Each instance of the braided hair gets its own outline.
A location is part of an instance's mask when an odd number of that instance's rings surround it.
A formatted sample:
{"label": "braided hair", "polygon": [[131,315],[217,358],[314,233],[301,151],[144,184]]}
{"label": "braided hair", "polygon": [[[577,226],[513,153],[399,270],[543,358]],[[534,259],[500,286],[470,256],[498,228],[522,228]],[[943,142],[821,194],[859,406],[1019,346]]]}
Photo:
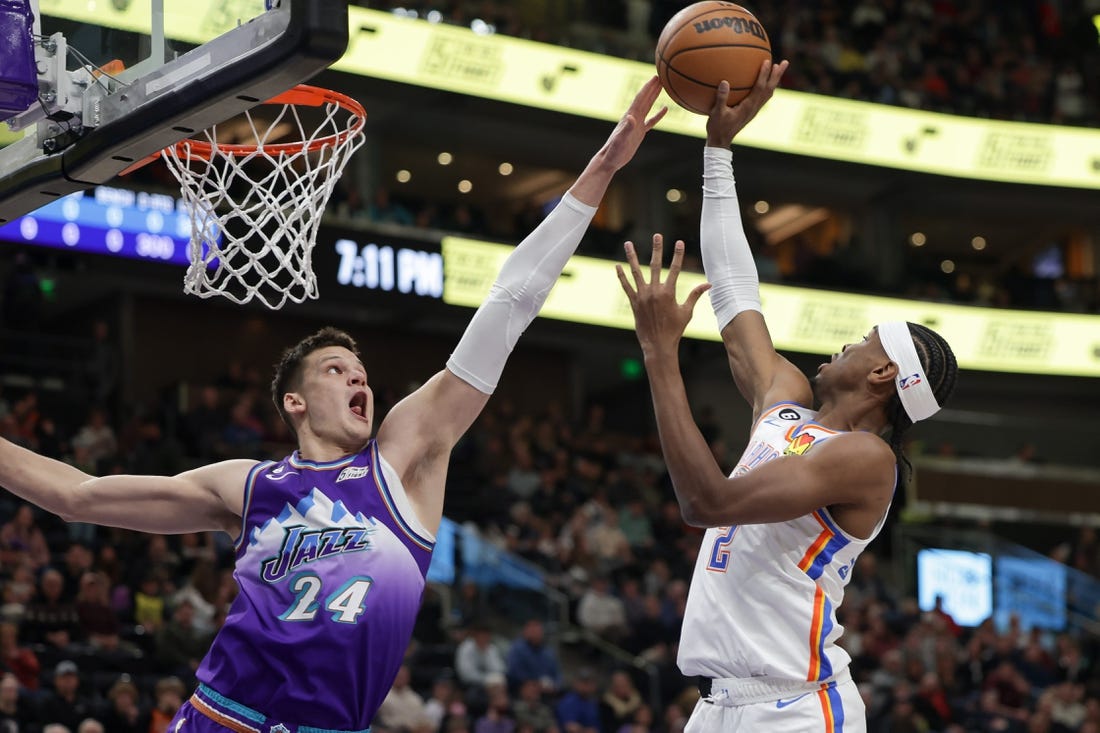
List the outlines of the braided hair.
{"label": "braided hair", "polygon": [[[937,403],[943,407],[955,389],[958,368],[956,359],[949,345],[939,334],[924,326],[907,322],[907,326],[914,342],[918,357]],[[902,449],[905,434],[913,424],[901,403],[899,394],[895,393],[887,404],[886,410],[889,423],[889,444],[895,455],[899,466],[898,489],[904,489],[912,472],[912,466]]]}

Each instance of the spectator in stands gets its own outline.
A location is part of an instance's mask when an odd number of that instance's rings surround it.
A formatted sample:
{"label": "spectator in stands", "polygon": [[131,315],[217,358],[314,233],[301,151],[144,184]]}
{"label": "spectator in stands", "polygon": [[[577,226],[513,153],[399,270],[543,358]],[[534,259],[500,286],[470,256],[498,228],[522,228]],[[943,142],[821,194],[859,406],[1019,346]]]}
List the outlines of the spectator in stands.
{"label": "spectator in stands", "polygon": [[142,627],[147,633],[155,633],[163,626],[165,619],[165,600],[162,589],[163,585],[162,577],[157,572],[151,572],[141,580],[141,585],[134,595],[134,623]]}
{"label": "spectator in stands", "polygon": [[563,696],[558,703],[556,709],[558,723],[563,733],[601,733],[599,705],[597,698],[598,683],[594,671],[589,668],[581,668],[574,677],[572,689]]}
{"label": "spectator in stands", "polygon": [[101,717],[106,728],[112,733],[147,733],[150,725],[150,715],[140,703],[141,698],[138,688],[127,676],[123,676],[111,686],[107,694],[108,707]]}
{"label": "spectator in stands", "polygon": [[109,326],[105,320],[97,319],[92,328],[92,346],[87,365],[88,392],[92,405],[102,408],[110,407],[116,395],[120,372],[120,361],[117,347],[111,336]]}
{"label": "spectator in stands", "polygon": [[0,529],[0,543],[23,551],[32,569],[36,570],[47,564],[50,558],[49,551],[44,535],[36,525],[33,508],[27,504],[21,504],[10,521],[6,522]]}
{"label": "spectator in stands", "polygon": [[102,467],[106,461],[113,458],[118,448],[118,441],[113,429],[108,422],[107,414],[103,408],[97,407],[90,410],[86,423],[78,431],[72,440],[73,446],[83,446],[87,451],[87,457],[96,467]]}
{"label": "spectator in stands", "polygon": [[226,424],[226,413],[222,407],[219,389],[211,384],[199,388],[198,404],[184,416],[184,439],[191,455],[203,461],[208,461],[215,457],[219,435]]}
{"label": "spectator in stands", "polygon": [[488,704],[485,713],[475,721],[474,733],[513,733],[516,728],[516,722],[512,716],[510,702],[506,686],[502,682],[491,686],[488,695]]}
{"label": "spectator in stands", "polygon": [[53,690],[45,694],[39,701],[37,720],[40,724],[59,723],[74,731],[83,719],[97,715],[98,705],[94,698],[80,691],[81,681],[77,665],[69,660],[63,660],[56,665],[53,677]]}
{"label": "spectator in stands", "polygon": [[5,672],[0,679],[0,732],[29,730],[29,726],[33,724],[36,716],[28,695],[24,694],[23,690],[17,678],[9,672]]}
{"label": "spectator in stands", "polygon": [[614,733],[633,722],[636,714],[644,705],[642,698],[635,685],[633,680],[627,671],[619,670],[611,674],[608,687],[599,700],[600,717],[603,731]]}
{"label": "spectator in stands", "polygon": [[528,679],[521,684],[519,690],[519,698],[513,703],[513,714],[517,723],[521,728],[525,726],[529,727],[533,733],[558,733],[558,728],[553,710],[542,700],[542,687],[537,679]]}
{"label": "spectator in stands", "polygon": [[404,226],[412,226],[415,221],[414,215],[403,205],[393,200],[389,189],[383,186],[377,186],[374,191],[372,199],[365,212],[367,218],[375,222],[398,224]]}
{"label": "spectator in stands", "polygon": [[425,701],[425,714],[433,726],[435,731],[443,731],[444,722],[450,718],[466,718],[467,711],[459,690],[456,686],[454,680],[449,673],[442,673],[433,683],[431,696]]}
{"label": "spectator in stands", "polygon": [[242,456],[260,456],[260,445],[264,432],[263,424],[253,415],[253,401],[247,397],[241,397],[234,403],[229,415],[229,422],[224,426],[218,450],[222,458]]}
{"label": "spectator in stands", "polygon": [[19,625],[10,621],[1,621],[0,626],[0,667],[7,672],[14,674],[21,686],[26,689],[33,691],[38,689],[39,683],[38,675],[40,667],[39,660],[32,649],[19,643]]}
{"label": "spectator in stands", "polygon": [[507,666],[500,650],[493,642],[492,631],[484,621],[478,621],[471,627],[467,636],[458,646],[455,655],[455,670],[459,679],[463,685],[485,687],[491,678],[497,678],[506,674]]}
{"label": "spectator in stands", "polygon": [[94,556],[89,547],[81,543],[74,542],[70,544],[64,555],[63,569],[65,597],[70,600],[75,600],[80,590],[85,574],[93,569],[94,561]]}
{"label": "spectator in stands", "polygon": [[81,581],[81,586],[76,598],[76,608],[83,637],[96,648],[102,650],[115,650],[119,644],[119,622],[110,604],[108,579],[102,572],[86,572]]}
{"label": "spectator in stands", "polygon": [[168,727],[172,720],[187,697],[187,689],[182,680],[177,677],[171,676],[157,680],[154,690],[154,704],[150,716],[149,733],[178,733],[175,731],[168,731]]}
{"label": "spectator in stands", "polygon": [[630,630],[627,621],[625,606],[621,600],[612,593],[610,579],[606,574],[597,574],[590,578],[590,584],[581,597],[577,609],[577,621],[584,628],[615,643],[621,642],[629,636]]}
{"label": "spectator in stands", "polygon": [[51,568],[43,573],[39,582],[40,586],[38,599],[28,605],[23,618],[23,626],[27,642],[45,644],[57,649],[64,649],[80,636],[79,618],[75,605],[64,599],[64,579],[60,572]]}
{"label": "spectator in stands", "polygon": [[433,728],[423,698],[410,687],[410,673],[407,665],[402,665],[397,673],[392,687],[380,706],[375,721],[386,729],[392,729],[401,733],[433,733]]}
{"label": "spectator in stands", "polygon": [[214,621],[217,611],[217,600],[220,584],[218,572],[212,560],[204,559],[195,563],[186,582],[172,597],[172,603],[177,604],[186,602],[191,605],[193,614],[192,622],[197,632],[210,633],[214,631]]}
{"label": "spectator in stands", "polygon": [[560,665],[556,655],[545,642],[545,631],[542,621],[536,618],[530,618],[524,625],[520,637],[513,641],[506,659],[507,669],[507,678],[510,690],[518,690],[524,681],[532,679],[539,681],[544,694],[553,694],[560,690],[562,681]]}
{"label": "spectator in stands", "polygon": [[77,728],[76,733],[105,733],[105,729],[102,723],[95,719],[89,718],[82,721]]}
{"label": "spectator in stands", "polygon": [[171,621],[164,625],[156,634],[156,660],[161,669],[184,680],[193,681],[200,662],[208,649],[211,639],[209,634],[196,628],[194,622],[194,608],[189,600],[184,599],[179,602],[174,609]]}

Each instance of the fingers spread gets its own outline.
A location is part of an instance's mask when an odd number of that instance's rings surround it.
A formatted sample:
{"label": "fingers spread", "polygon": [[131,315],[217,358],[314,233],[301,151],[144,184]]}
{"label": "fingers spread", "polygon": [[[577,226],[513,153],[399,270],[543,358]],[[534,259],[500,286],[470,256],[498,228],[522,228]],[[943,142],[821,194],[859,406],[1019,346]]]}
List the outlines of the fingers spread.
{"label": "fingers spread", "polygon": [[689,311],[693,311],[698,301],[703,294],[711,288],[711,283],[703,283],[693,288],[685,301],[684,305]]}
{"label": "fingers spread", "polygon": [[668,111],[668,106],[664,106],[646,122],[646,129],[647,131],[655,127],[666,114]]}
{"label": "fingers spread", "polygon": [[685,243],[681,240],[677,240],[674,246],[674,253],[666,282],[674,288],[680,271],[681,271],[685,248]]}
{"label": "fingers spread", "polygon": [[636,288],[640,289],[645,282],[644,277],[641,272],[635,249],[633,243],[628,241],[624,246],[626,253],[626,257],[634,282]]}
{"label": "fingers spread", "polygon": [[623,289],[632,305],[636,296],[636,292],[629,282],[621,264],[616,264],[615,268],[617,276]]}
{"label": "fingers spread", "polygon": [[660,282],[660,275],[663,256],[663,236],[660,234],[654,234],[650,266],[651,276],[650,282],[655,285]]}

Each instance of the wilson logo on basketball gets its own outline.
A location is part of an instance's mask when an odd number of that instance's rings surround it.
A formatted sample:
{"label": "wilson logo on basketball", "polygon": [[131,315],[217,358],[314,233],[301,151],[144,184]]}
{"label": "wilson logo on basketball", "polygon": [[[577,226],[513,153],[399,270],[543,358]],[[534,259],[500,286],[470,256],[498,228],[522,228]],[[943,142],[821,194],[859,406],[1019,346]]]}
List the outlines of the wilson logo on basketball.
{"label": "wilson logo on basketball", "polygon": [[697,33],[702,34],[707,32],[724,28],[730,28],[736,33],[748,33],[762,40],[766,40],[766,35],[762,26],[759,22],[739,17],[734,18],[728,17],[723,17],[703,20],[693,24]]}
{"label": "wilson logo on basketball", "polygon": [[922,380],[918,374],[915,373],[899,379],[899,386],[901,390],[905,390],[913,386],[920,384]]}

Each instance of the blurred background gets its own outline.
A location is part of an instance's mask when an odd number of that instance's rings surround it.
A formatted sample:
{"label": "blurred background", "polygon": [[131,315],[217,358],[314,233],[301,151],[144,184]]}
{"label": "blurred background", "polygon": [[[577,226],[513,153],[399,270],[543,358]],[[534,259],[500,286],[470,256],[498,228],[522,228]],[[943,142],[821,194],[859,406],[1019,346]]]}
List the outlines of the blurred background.
{"label": "blurred background", "polygon": [[[768,318],[787,357],[808,371],[874,322],[878,296],[905,300],[915,317],[937,320],[966,360],[950,407],[912,431],[913,485],[893,503],[891,522],[855,567],[840,621],[874,731],[1100,732],[1100,287],[1100,123],[1100,3],[1095,0],[823,0],[807,3],[764,0],[750,7],[770,33],[775,57],[792,63],[771,108],[784,124],[750,127],[733,155],[740,199],[766,296],[791,308]],[[658,0],[364,3],[352,14],[360,35],[416,40],[375,54],[368,42],[312,82],[352,95],[368,108],[367,143],[354,157],[328,206],[314,257],[321,299],[275,312],[182,295],[188,227],[175,182],[159,163],[0,228],[0,435],[92,473],[171,473],[227,457],[280,458],[295,447],[267,395],[271,369],[281,350],[325,324],[346,329],[360,342],[381,419],[389,407],[441,368],[473,311],[455,293],[446,253],[478,252],[482,242],[514,245],[552,208],[611,129],[612,120],[651,70],[656,35],[683,3]],[[681,729],[699,693],[674,667],[679,628],[700,534],[683,524],[662,462],[640,353],[631,330],[607,326],[617,314],[591,313],[591,292],[575,290],[554,319],[538,318],[513,354],[497,395],[455,451],[433,569],[408,661],[373,731],[675,732]],[[63,522],[4,493],[0,497],[0,727],[33,732],[52,722],[83,730],[161,731],[195,683],[194,671],[236,591],[228,536],[157,537]],[[614,261],[627,238],[643,244],[657,231],[688,242],[688,268],[701,271],[697,254],[702,119],[675,110],[612,185],[579,254]],[[731,469],[746,444],[751,413],[735,390],[719,342],[702,338],[683,342],[684,372],[696,417],[720,465]],[[87,54],[148,46],[148,37],[111,27],[78,24],[43,1],[45,32],[62,31]],[[229,0],[215,0],[207,12],[248,13]],[[833,346],[794,348],[817,337]],[[606,262],[605,289],[619,288]]]}

